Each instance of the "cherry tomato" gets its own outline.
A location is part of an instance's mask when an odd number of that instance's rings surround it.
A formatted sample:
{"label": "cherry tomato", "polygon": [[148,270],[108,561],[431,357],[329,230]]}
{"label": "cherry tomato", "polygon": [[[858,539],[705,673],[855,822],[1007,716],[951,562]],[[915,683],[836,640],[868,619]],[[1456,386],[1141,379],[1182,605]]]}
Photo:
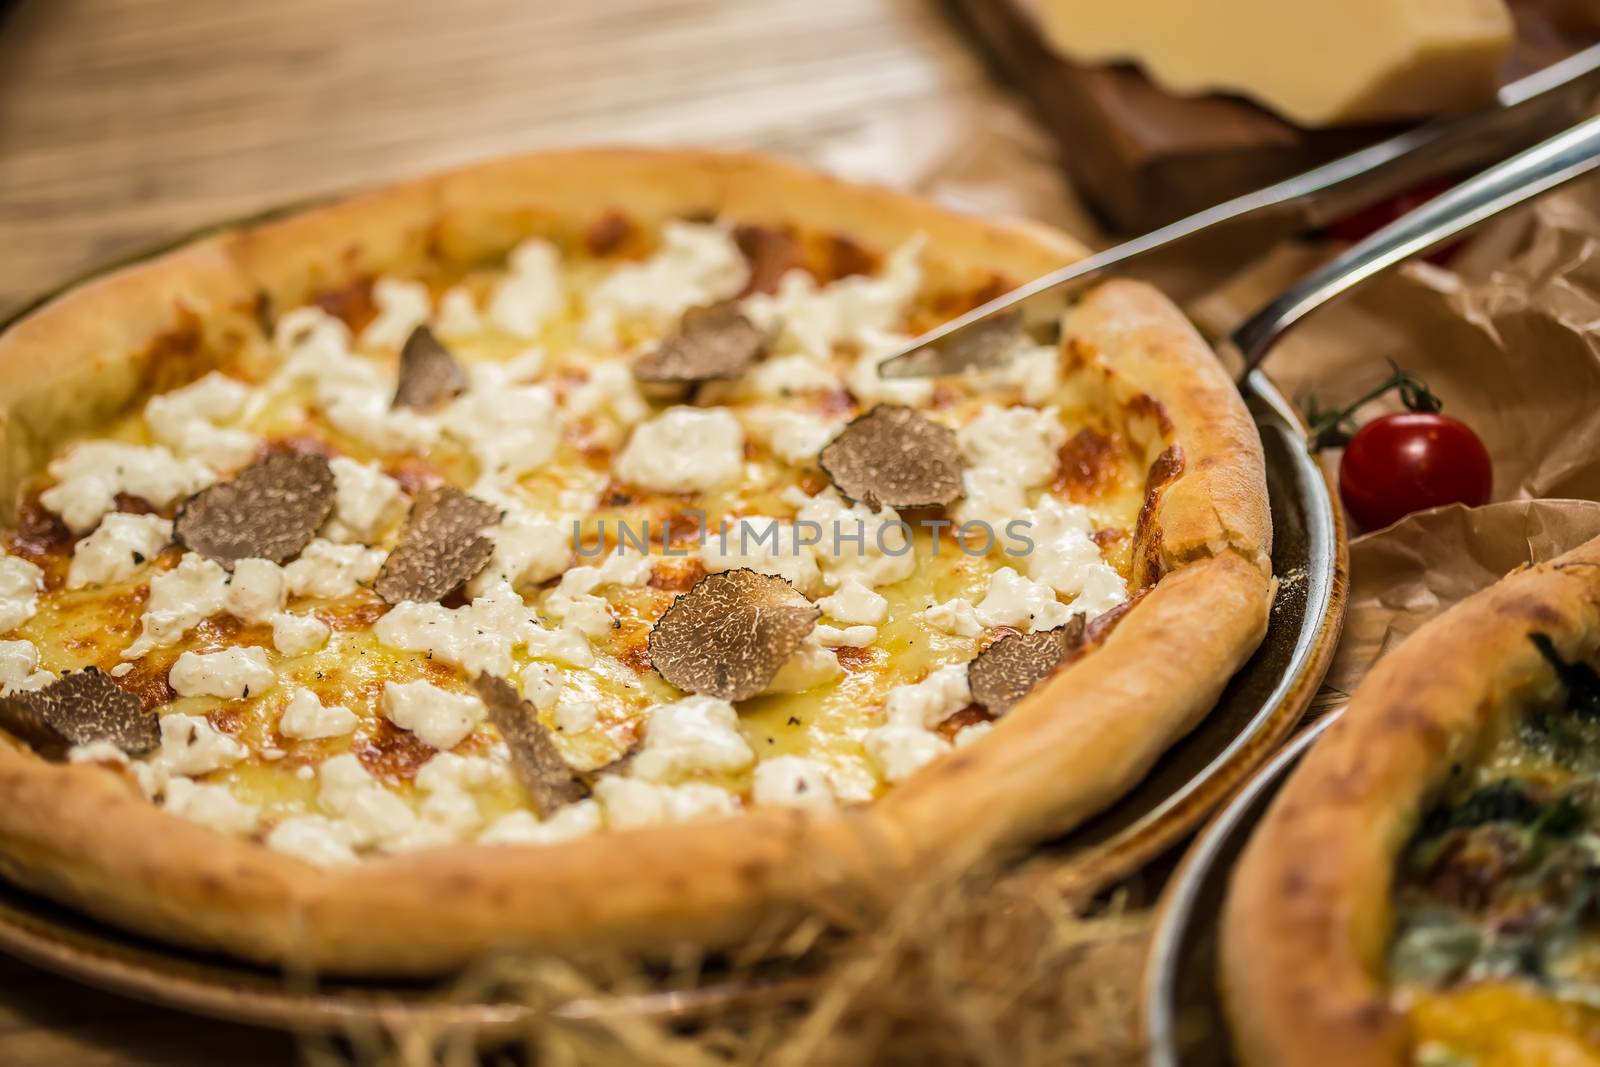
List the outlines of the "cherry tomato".
{"label": "cherry tomato", "polygon": [[1340,495],[1354,520],[1368,530],[1386,527],[1409,513],[1452,503],[1478,506],[1489,502],[1492,489],[1492,466],[1488,451],[1473,430],[1458,420],[1439,413],[1407,412],[1383,415],[1363,425],[1348,442],[1340,464]]}

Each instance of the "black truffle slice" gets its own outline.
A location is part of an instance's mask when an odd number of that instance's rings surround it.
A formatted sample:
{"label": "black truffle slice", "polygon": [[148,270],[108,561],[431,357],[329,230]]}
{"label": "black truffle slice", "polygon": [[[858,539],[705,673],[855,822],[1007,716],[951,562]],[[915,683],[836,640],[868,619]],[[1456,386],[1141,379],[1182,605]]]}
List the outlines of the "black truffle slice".
{"label": "black truffle slice", "polygon": [[404,601],[433,602],[442,599],[483,568],[493,552],[493,542],[480,531],[500,518],[496,508],[454,487],[446,486],[426,490],[417,496],[398,543],[385,562],[373,588],[391,605]]}
{"label": "black truffle slice", "polygon": [[705,576],[686,593],[675,599],[652,629],[649,639],[650,661],[666,680],[681,689],[733,701],[752,697],[764,690],[814,627],[822,612],[783,579],[742,568]]}
{"label": "black truffle slice", "polygon": [[884,505],[899,508],[931,507],[947,504],[960,497],[963,490],[961,457],[956,432],[931,420],[911,408],[899,405],[880,405],[850,421],[820,452],[819,463],[843,496],[877,511]]}
{"label": "black truffle slice", "polygon": [[739,377],[763,354],[767,341],[766,335],[743,315],[735,301],[726,301],[686,311],[677,328],[655,348],[635,361],[632,371],[638,380],[651,383],[688,383]]}
{"label": "black truffle slice", "polygon": [[530,795],[541,818],[548,818],[555,810],[588,796],[589,789],[583,780],[566,762],[557,749],[549,731],[538,721],[535,708],[520,696],[512,686],[500,677],[481,673],[474,681],[474,688],[486,706],[489,718],[510,749],[514,774]]}
{"label": "black truffle slice", "polygon": [[157,714],[145,710],[137,696],[118,686],[92,665],[81,671],[66,673],[42,690],[19,691],[0,698],[0,726],[25,741],[42,754],[59,758],[68,747],[107,740],[128,755],[139,755],[154,749],[161,743]]}
{"label": "black truffle slice", "polygon": [[1061,626],[1050,630],[1004,636],[980,653],[968,666],[968,680],[973,700],[997,717],[1003,715],[1060,666],[1064,660],[1083,644],[1086,617],[1079,613]]}
{"label": "black truffle slice", "polygon": [[274,454],[239,471],[231,480],[210,486],[188,498],[178,509],[174,527],[177,541],[188,549],[211,558],[229,569],[241,558],[264,558],[280,564],[296,556],[313,538],[334,507],[335,481],[327,460],[318,454]]}
{"label": "black truffle slice", "polygon": [[398,383],[391,407],[431,410],[465,390],[468,383],[465,371],[426,325],[418,325],[410,335],[400,353]]}

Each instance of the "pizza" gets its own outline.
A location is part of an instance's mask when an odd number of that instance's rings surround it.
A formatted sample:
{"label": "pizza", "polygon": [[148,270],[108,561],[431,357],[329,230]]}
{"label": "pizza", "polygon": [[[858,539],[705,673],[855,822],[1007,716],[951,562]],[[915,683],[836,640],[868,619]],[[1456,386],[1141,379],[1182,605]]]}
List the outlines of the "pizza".
{"label": "pizza", "polygon": [[1246,1065],[1390,1064],[1493,1067],[1600,1064],[1600,934],[1593,894],[1600,811],[1596,790],[1600,721],[1600,541],[1592,541],[1562,557],[1518,572],[1432,621],[1381,662],[1278,795],[1233,875],[1223,926],[1223,987],[1238,1049]]}
{"label": "pizza", "polygon": [[1230,379],[1179,312],[1147,286],[1111,282],[1082,298],[1051,337],[1009,337],[980,369],[937,380],[883,381],[877,364],[910,337],[1080,253],[1069,240],[1029,225],[984,221],[752,156],[693,152],[572,151],[492,162],[211,236],[71,290],[0,336],[7,523],[0,573],[0,870],[7,878],[144,933],[264,962],[366,974],[437,973],[501,947],[572,953],[723,944],[826,901],[834,908],[942,856],[976,855],[1066,829],[1119,797],[1203,714],[1264,633],[1272,588],[1262,450]]}

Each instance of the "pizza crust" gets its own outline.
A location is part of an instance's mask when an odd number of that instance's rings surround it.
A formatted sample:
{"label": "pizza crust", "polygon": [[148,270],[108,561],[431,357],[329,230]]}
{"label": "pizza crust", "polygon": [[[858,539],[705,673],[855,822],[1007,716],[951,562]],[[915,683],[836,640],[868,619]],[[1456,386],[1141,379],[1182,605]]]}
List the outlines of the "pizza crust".
{"label": "pizza crust", "polygon": [[1259,826],[1233,875],[1223,921],[1221,981],[1237,1050],[1247,1067],[1317,1067],[1350,1064],[1409,1064],[1412,1050],[1407,1021],[1391,1004],[1383,972],[1393,922],[1391,890],[1399,854],[1455,762],[1471,763],[1504,720],[1532,701],[1556,696],[1556,679],[1526,635],[1535,630],[1550,635],[1563,658],[1589,659],[1600,643],[1600,539],[1548,563],[1518,572],[1462,603],[1419,630],[1368,675],[1338,721],[1302,761]]}
{"label": "pizza crust", "polygon": [[[0,746],[0,872],[20,883],[142,932],[263,962],[358,974],[436,974],[502,948],[582,954],[727,944],[799,913],[876,914],[917,864],[943,862],[958,832],[970,854],[1064,830],[1115,801],[1201,716],[1264,633],[1270,600],[1270,534],[1260,442],[1228,377],[1184,317],[1152,288],[1116,282],[1089,294],[1079,312],[1073,358],[1099,358],[1142,393],[1183,451],[1182,469],[1152,487],[1146,536],[1159,579],[1104,643],[1013,710],[989,736],[945,758],[863,810],[824,814],[762,810],[718,821],[619,833],[540,847],[459,846],[325,870],[165,814],[116,777],[93,767],[52,765],[15,746]],[[724,213],[752,222],[801,223],[887,249],[917,231],[961,270],[1020,278],[1042,273],[1083,253],[1070,239],[1032,225],[975,220],[896,193],[851,185],[762,157],[687,151],[599,150],[542,154],[469,167],[208,239],[62,295],[0,338],[0,411],[6,411],[6,500],[49,450],[147,392],[150,383],[198,374],[183,353],[214,350],[171,340],[197,328],[227,353],[266,347],[256,321],[261,293],[277,311],[376,273],[480,264],[501,256],[533,229],[558,235],[614,208],[648,225],[675,216]]]}

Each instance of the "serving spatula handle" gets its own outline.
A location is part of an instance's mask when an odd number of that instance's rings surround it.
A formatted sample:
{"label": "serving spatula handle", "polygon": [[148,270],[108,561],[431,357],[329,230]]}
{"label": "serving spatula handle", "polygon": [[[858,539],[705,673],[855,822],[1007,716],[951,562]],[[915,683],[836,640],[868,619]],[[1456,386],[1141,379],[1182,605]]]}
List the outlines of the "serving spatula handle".
{"label": "serving spatula handle", "polygon": [[1225,342],[1241,359],[1244,377],[1261,362],[1285,331],[1314,310],[1395,265],[1448,240],[1495,215],[1567,183],[1600,167],[1600,116],[1585,121],[1482,172],[1379,229],[1291,287],[1239,325]]}
{"label": "serving spatula handle", "polygon": [[1018,327],[1055,321],[1073,293],[1108,275],[1132,275],[1170,290],[1175,266],[1191,261],[1196,249],[1223,249],[1235,254],[1318,227],[1425,180],[1480,167],[1537,142],[1583,115],[1600,77],[1600,44],[1501,88],[1495,107],[1464,117],[1427,123],[1296,176],[1214,206],[1044,275],[922,335],[878,367],[884,378],[910,378],[952,374],[980,364]]}

